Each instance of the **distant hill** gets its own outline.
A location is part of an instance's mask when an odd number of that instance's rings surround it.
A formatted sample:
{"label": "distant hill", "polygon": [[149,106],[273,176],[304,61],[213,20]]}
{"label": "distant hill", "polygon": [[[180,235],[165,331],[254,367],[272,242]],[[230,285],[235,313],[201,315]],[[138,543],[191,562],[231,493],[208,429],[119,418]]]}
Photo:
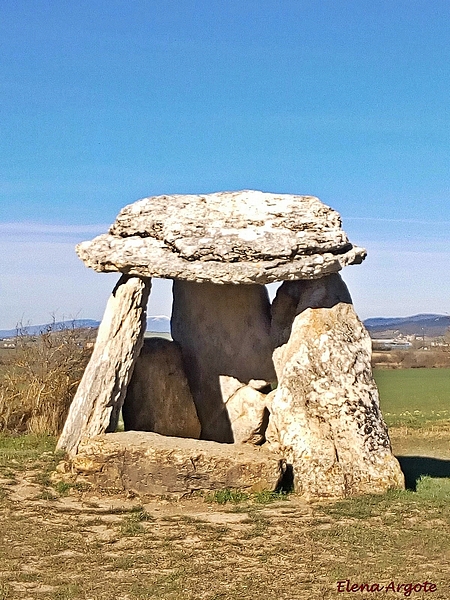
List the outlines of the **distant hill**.
{"label": "distant hill", "polygon": [[[64,329],[69,329],[73,328],[78,329],[84,328],[95,329],[99,327],[99,321],[88,319],[76,319],[74,320],[57,322],[40,325],[28,325],[20,328],[20,332],[26,335],[35,336],[47,331],[60,331]],[[16,329],[12,329],[10,330],[0,330],[0,338],[7,338],[16,337],[18,330]]]}
{"label": "distant hill", "polygon": [[[48,330],[59,331],[72,328],[80,329],[83,328],[96,329],[100,326],[100,321],[89,319],[77,319],[73,320],[68,320],[40,325],[30,325],[22,328],[21,330],[24,334],[34,336],[38,335]],[[158,333],[166,333],[170,332],[170,318],[166,316],[152,316],[147,319],[147,331]],[[5,339],[17,336],[17,329],[10,330],[0,330],[0,339]]]}
{"label": "distant hill", "polygon": [[370,318],[365,320],[364,324],[372,337],[385,333],[391,335],[397,334],[422,336],[433,337],[443,336],[450,326],[450,316],[438,314],[419,314],[410,317],[388,318]]}
{"label": "distant hill", "polygon": [[[394,337],[400,333],[404,335],[414,335],[432,337],[443,336],[450,327],[450,316],[437,314],[419,314],[408,317],[402,317],[382,318],[378,317],[366,319],[363,323],[372,337],[381,336]],[[31,335],[38,335],[50,328],[56,331],[66,328],[84,328],[97,329],[101,322],[90,319],[75,319],[40,325],[31,325],[24,328],[24,333]],[[170,333],[170,318],[162,315],[148,317],[147,322],[147,332]],[[6,339],[17,336],[17,329],[10,330],[0,330],[0,338]]]}
{"label": "distant hill", "polygon": [[147,331],[155,332],[160,333],[170,333],[170,318],[166,316],[152,316],[147,319]]}

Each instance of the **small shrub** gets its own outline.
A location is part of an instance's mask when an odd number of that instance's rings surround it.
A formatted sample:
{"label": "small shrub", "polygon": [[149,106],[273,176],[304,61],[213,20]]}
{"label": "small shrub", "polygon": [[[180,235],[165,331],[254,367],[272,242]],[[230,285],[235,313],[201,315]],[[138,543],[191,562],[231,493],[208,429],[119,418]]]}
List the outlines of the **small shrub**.
{"label": "small shrub", "polygon": [[74,486],[74,484],[62,481],[58,481],[54,486],[55,490],[57,491],[60,496],[65,496],[69,495],[70,491]]}
{"label": "small shrub", "polygon": [[129,536],[134,536],[139,535],[145,532],[145,530],[141,523],[144,522],[152,521],[155,519],[141,507],[137,507],[131,511],[131,512],[122,522],[121,527],[121,531],[122,535]]}
{"label": "small shrub", "polygon": [[430,500],[447,504],[450,496],[450,477],[435,478],[428,476],[421,476],[417,483],[417,494],[422,499]]}
{"label": "small shrub", "polygon": [[10,364],[2,370],[0,381],[0,431],[24,433],[59,435],[64,424],[69,407],[88,361],[91,352],[86,343],[89,332],[73,328],[55,330],[54,326],[50,326],[39,336],[26,335],[26,330],[20,330],[17,338],[15,351]]}
{"label": "small shrub", "polygon": [[265,490],[260,492],[256,492],[253,497],[255,502],[261,504],[266,504],[277,501],[284,500],[289,500],[289,495],[285,492],[281,492]]}
{"label": "small shrub", "polygon": [[215,502],[219,504],[225,504],[229,502],[237,504],[238,503],[245,501],[249,499],[249,494],[238,490],[234,490],[227,488],[221,490],[217,490],[212,494],[207,496],[206,500],[210,502]]}
{"label": "small shrub", "polygon": [[143,507],[139,506],[135,507],[133,507],[130,512],[131,513],[129,518],[135,520],[133,521],[140,522],[144,521],[146,522],[155,520],[153,516],[148,513]]}

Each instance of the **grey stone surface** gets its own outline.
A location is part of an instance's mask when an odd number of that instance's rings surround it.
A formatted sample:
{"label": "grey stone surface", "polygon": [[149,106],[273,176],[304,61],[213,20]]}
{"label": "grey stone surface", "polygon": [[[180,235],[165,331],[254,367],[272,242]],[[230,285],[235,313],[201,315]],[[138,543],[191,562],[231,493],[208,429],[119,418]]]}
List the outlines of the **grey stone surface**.
{"label": "grey stone surface", "polygon": [[76,454],[78,446],[82,437],[91,437],[105,432],[115,430],[124,399],[128,383],[131,377],[136,359],[142,347],[146,323],[146,309],[151,286],[151,280],[131,276],[123,275],[114,289],[106,308],[98,333],[92,356],[70,407],[67,419],[57,445],[58,449],[64,450],[71,455]]}
{"label": "grey stone surface", "polygon": [[202,427],[201,438],[230,444],[235,440],[225,402],[235,390],[231,387],[224,398],[222,391],[224,377],[233,378],[246,385],[250,380],[276,381],[272,358],[272,349],[270,337],[270,303],[265,287],[257,285],[219,285],[211,283],[199,283],[175,280],[173,288],[173,305],[171,325],[173,339],[180,344],[186,373]]}
{"label": "grey stone surface", "polygon": [[[274,333],[279,343],[289,339],[275,351],[277,369],[279,376],[278,387],[272,398],[270,422],[267,435],[275,450],[281,451],[289,463],[293,464],[296,490],[307,497],[340,497],[368,493],[381,493],[392,487],[399,488],[404,486],[403,474],[392,452],[387,430],[380,411],[378,393],[371,371],[371,339],[355,313],[346,287],[338,274],[314,282],[298,282],[279,290],[279,300],[274,302],[273,311]],[[293,309],[297,297],[297,307]]]}
{"label": "grey stone surface", "polygon": [[284,365],[283,355],[287,348],[286,344],[290,338],[295,317],[308,308],[331,308],[339,303],[352,304],[352,300],[346,285],[339,274],[332,274],[319,280],[309,280],[285,282],[279,287],[271,307],[271,337],[274,350],[273,359],[277,375],[281,377]]}
{"label": "grey stone surface", "polygon": [[72,479],[76,475],[76,480],[86,482],[101,490],[117,492],[130,491],[142,495],[188,494],[197,490],[238,489],[252,491],[275,490],[284,472],[285,464],[279,455],[254,446],[221,444],[213,442],[162,436],[154,433],[134,431],[102,435],[83,441],[76,456],[72,458],[69,465],[64,469]]}
{"label": "grey stone surface", "polygon": [[118,271],[147,277],[151,276],[218,283],[266,283],[279,280],[312,279],[337,271],[347,264],[359,264],[366,256],[365,250],[352,245],[342,229],[339,214],[314,197],[249,191],[223,192],[205,195],[176,195],[145,198],[122,209],[109,232],[77,247],[78,254],[86,265],[98,271]]}
{"label": "grey stone surface", "polygon": [[226,402],[226,406],[230,421],[235,443],[249,443],[257,445],[261,445],[266,441],[265,434],[269,419],[269,411],[266,404],[266,395],[256,390],[248,384],[239,388]]}
{"label": "grey stone surface", "polygon": [[163,435],[179,437],[199,438],[201,429],[195,406],[184,371],[180,347],[174,342],[163,338],[153,337],[145,340],[143,347],[135,365],[132,377],[130,381],[122,410],[125,430],[151,431]]}

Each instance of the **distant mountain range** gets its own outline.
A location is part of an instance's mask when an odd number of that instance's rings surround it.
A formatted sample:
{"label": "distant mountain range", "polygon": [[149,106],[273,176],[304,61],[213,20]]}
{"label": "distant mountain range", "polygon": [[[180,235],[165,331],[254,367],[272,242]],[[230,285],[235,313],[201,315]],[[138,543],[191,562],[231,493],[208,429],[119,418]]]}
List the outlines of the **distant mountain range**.
{"label": "distant mountain range", "polygon": [[420,314],[409,317],[393,318],[369,318],[363,322],[372,337],[384,333],[388,333],[394,336],[400,334],[433,337],[443,336],[450,327],[450,316],[438,314]]}
{"label": "distant mountain range", "polygon": [[[443,336],[450,327],[450,316],[438,314],[420,314],[409,317],[387,318],[368,318],[363,323],[373,338],[384,334],[394,337],[399,334],[433,337]],[[76,319],[41,325],[26,326],[23,330],[27,335],[38,335],[50,328],[56,331],[66,328],[86,328],[97,329],[101,322],[89,319]],[[170,333],[170,318],[166,316],[152,316],[147,319],[147,331],[158,333]],[[17,336],[17,329],[11,330],[0,330],[0,338],[6,339]]]}
{"label": "distant mountain range", "polygon": [[[76,319],[74,320],[68,320],[40,325],[31,325],[20,328],[23,333],[34,336],[49,330],[58,331],[71,328],[82,329],[96,329],[100,326],[100,321],[89,319]],[[170,332],[170,318],[166,316],[152,316],[147,319],[147,331],[159,333],[165,333]],[[5,339],[17,336],[17,329],[10,330],[0,330],[0,339]]]}

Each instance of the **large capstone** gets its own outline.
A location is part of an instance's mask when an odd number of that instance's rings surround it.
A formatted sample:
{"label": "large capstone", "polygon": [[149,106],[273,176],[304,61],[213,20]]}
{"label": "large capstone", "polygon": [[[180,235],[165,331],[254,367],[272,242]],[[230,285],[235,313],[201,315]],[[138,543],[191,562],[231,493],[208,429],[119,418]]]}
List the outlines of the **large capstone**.
{"label": "large capstone", "polygon": [[[336,274],[316,281],[282,284],[273,305],[274,339],[281,343],[290,331],[287,341],[275,350],[279,384],[271,403],[271,421],[268,434],[276,449],[280,451],[293,466],[296,491],[308,497],[342,497],[347,495],[383,492],[392,487],[404,487],[404,479],[398,463],[392,454],[387,429],[380,412],[378,393],[371,371],[371,341],[367,332],[355,314],[348,291],[340,276]],[[282,312],[287,320],[283,325]],[[296,302],[296,310],[291,309]]]}
{"label": "large capstone", "polygon": [[342,228],[339,214],[315,197],[250,191],[222,192],[204,195],[176,195],[145,198],[122,209],[108,233],[78,245],[77,252],[86,265],[98,271],[118,271],[148,277],[158,277],[217,283],[268,283],[273,281],[317,278],[341,270],[345,265],[361,263],[366,255],[365,250],[351,244]]}

